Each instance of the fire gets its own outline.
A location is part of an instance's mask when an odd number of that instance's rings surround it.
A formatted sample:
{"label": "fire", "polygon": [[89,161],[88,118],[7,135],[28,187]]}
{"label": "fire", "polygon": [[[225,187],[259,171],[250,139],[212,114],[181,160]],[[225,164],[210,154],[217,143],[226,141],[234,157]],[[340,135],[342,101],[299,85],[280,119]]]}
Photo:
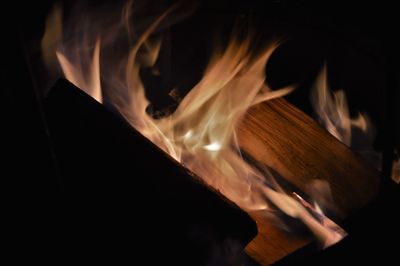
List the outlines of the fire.
{"label": "fire", "polygon": [[[346,96],[344,91],[342,90],[331,92],[328,84],[327,71],[327,67],[324,66],[317,78],[312,91],[311,92],[311,102],[319,121],[323,127],[336,138],[354,151],[358,153],[373,165],[376,169],[380,170],[381,164],[381,154],[374,151],[373,144],[375,133],[373,126],[367,114],[358,112],[357,117],[351,117],[350,114]],[[357,142],[352,140],[357,139]]]}
{"label": "fire", "polygon": [[[140,35],[121,58],[104,64],[100,63],[103,40],[117,39],[117,34],[132,34],[132,26],[126,17],[134,12],[128,11],[133,5],[128,5],[123,12],[124,24],[119,20],[117,24],[119,28],[107,37],[100,33],[95,38],[78,36],[73,36],[70,41],[63,40],[57,51],[57,57],[66,78],[100,102],[107,101],[117,108],[130,124],[155,144],[241,208],[248,211],[261,211],[270,212],[274,207],[287,215],[301,220],[317,237],[324,247],[334,244],[345,236],[345,232],[325,216],[316,204],[310,205],[301,197],[286,193],[274,179],[272,174],[262,174],[243,159],[236,135],[236,129],[241,119],[250,107],[259,103],[288,94],[294,89],[290,87],[272,91],[265,83],[265,65],[279,43],[271,43],[258,54],[254,54],[250,37],[244,40],[232,38],[225,50],[215,52],[201,79],[181,101],[175,111],[167,116],[156,119],[146,112],[149,102],[145,95],[145,88],[140,78],[139,72],[141,68],[154,66],[161,46],[161,41],[149,38],[172,10],[163,14]],[[95,44],[89,49],[83,47],[91,38]],[[106,65],[107,75],[101,75],[99,69]]]}
{"label": "fire", "polygon": [[313,105],[321,122],[330,133],[347,146],[351,146],[352,126],[354,126],[360,129],[364,132],[368,131],[367,116],[360,113],[359,112],[357,118],[351,118],[349,112],[346,96],[343,90],[335,91],[332,96],[328,85],[326,65],[324,66],[319,76],[318,77],[313,91],[311,97]]}

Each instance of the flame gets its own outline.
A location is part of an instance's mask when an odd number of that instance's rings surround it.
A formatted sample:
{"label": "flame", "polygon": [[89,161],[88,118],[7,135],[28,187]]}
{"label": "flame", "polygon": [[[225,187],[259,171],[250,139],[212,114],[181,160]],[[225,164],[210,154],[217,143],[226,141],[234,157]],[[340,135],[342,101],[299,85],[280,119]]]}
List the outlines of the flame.
{"label": "flame", "polygon": [[[151,40],[151,35],[173,9],[170,9],[158,18],[139,36],[123,58],[117,62],[107,62],[107,75],[101,75],[107,86],[101,87],[100,76],[100,58],[101,42],[99,36],[92,49],[86,49],[75,65],[70,59],[72,55],[77,56],[82,50],[69,49],[62,45],[57,52],[57,57],[67,79],[85,91],[99,102],[103,101],[102,91],[107,97],[107,101],[113,104],[133,127],[175,159],[243,209],[250,211],[270,211],[275,208],[292,217],[297,218],[310,228],[325,247],[335,243],[346,235],[338,229],[339,227],[323,215],[321,211],[317,211],[298,198],[284,192],[270,173],[262,174],[243,159],[236,136],[236,128],[247,110],[254,105],[289,93],[294,89],[290,87],[272,91],[265,83],[265,65],[279,43],[272,43],[256,55],[252,51],[251,39],[247,38],[243,41],[233,38],[225,50],[215,52],[201,79],[182,100],[174,112],[160,119],[155,119],[146,112],[149,102],[145,95],[145,88],[140,78],[139,71],[142,67],[154,67],[162,42]],[[123,11],[123,24],[121,34],[132,34],[129,16],[133,14],[130,3]],[[84,57],[90,62],[85,69],[80,63]],[[318,213],[318,219],[311,213]],[[88,58],[88,51],[93,55]],[[177,94],[174,90],[170,94]]]}
{"label": "flame", "polygon": [[[82,66],[75,67],[61,52],[56,52],[57,57],[59,62],[66,77],[69,81],[75,85],[80,88],[85,88],[86,92],[99,102],[102,102],[102,98],[100,80],[100,66],[99,62],[100,54],[100,40],[98,39],[95,46],[94,53],[92,59],[91,66],[89,67],[90,71],[89,75],[84,75],[81,70]],[[88,77],[88,79],[85,78]]]}
{"label": "flame", "polygon": [[375,136],[375,130],[367,114],[358,112],[357,117],[351,117],[350,114],[346,96],[344,90],[331,91],[328,84],[327,72],[327,68],[325,64],[318,76],[311,92],[311,102],[320,123],[327,131],[337,139],[349,147],[354,151],[358,153],[373,165],[376,169],[380,170],[381,166],[381,154],[375,151],[373,147],[373,143]]}
{"label": "flame", "polygon": [[324,66],[318,77],[311,96],[312,103],[315,109],[320,121],[330,133],[347,146],[351,146],[352,126],[354,126],[360,129],[364,132],[368,131],[369,126],[367,123],[367,116],[358,112],[357,118],[351,118],[349,112],[346,95],[343,90],[336,91],[332,94],[330,91],[328,83],[326,66]]}

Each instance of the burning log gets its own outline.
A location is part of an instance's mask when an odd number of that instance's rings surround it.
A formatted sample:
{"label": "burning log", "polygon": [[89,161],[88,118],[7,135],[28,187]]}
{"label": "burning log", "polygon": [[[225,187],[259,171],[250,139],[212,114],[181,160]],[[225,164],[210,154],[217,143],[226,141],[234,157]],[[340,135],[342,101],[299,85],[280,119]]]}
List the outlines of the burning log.
{"label": "burning log", "polygon": [[[59,245],[72,257],[84,250],[85,255],[100,261],[106,258],[112,258],[133,261],[144,259],[150,264],[170,262],[189,265],[204,265],[208,260],[223,259],[242,256],[242,249],[257,233],[254,221],[244,212],[204,186],[201,181],[170,158],[134,129],[76,87],[65,80],[60,80],[51,91],[45,102],[46,114],[62,177],[62,197]],[[233,251],[227,254],[223,251],[234,246]],[[155,248],[157,256],[148,256]]]}
{"label": "burning log", "polygon": [[[290,235],[277,227],[272,221],[286,215],[296,219],[311,230],[324,246],[332,245],[345,236],[333,222],[322,214],[320,207],[334,212],[338,218],[343,219],[353,211],[361,207],[374,196],[377,180],[374,172],[346,148],[302,113],[282,100],[274,100],[269,103],[257,104],[290,93],[291,87],[273,91],[265,84],[265,65],[279,43],[272,43],[253,58],[251,40],[233,39],[225,50],[217,51],[207,67],[202,78],[179,103],[177,108],[171,115],[154,117],[146,111],[149,104],[139,70],[151,67],[159,74],[155,65],[162,42],[149,43],[149,37],[167,15],[169,10],[151,24],[125,53],[101,65],[104,71],[100,71],[100,50],[107,50],[98,37],[91,49],[84,49],[79,38],[73,42],[77,44],[76,49],[65,47],[55,53],[66,78],[103,104],[113,106],[135,130],[127,131],[128,126],[124,127],[101,108],[79,92],[73,92],[77,97],[70,95],[67,88],[72,85],[65,83],[49,97],[48,111],[60,156],[62,169],[67,173],[70,194],[86,195],[86,191],[93,193],[101,191],[95,198],[105,198],[103,191],[111,191],[116,195],[132,195],[131,188],[140,186],[140,192],[133,199],[112,201],[123,202],[126,208],[120,208],[119,213],[132,208],[131,202],[145,202],[139,206],[141,217],[144,213],[156,221],[163,217],[169,217],[162,228],[174,228],[167,234],[171,239],[176,235],[188,235],[184,228],[198,220],[208,222],[206,213],[220,213],[218,208],[210,211],[198,199],[218,197],[203,186],[201,194],[187,177],[187,171],[182,165],[194,172],[206,183],[248,212],[258,221],[260,234],[248,247],[248,252],[262,264],[270,264],[310,242],[309,235]],[[231,239],[223,227],[231,223],[230,219],[222,219],[223,223],[210,222],[221,239]],[[181,254],[190,254],[192,245],[181,244],[178,248]],[[328,182],[331,188],[335,206],[321,194],[328,191]],[[142,160],[158,162],[157,168],[151,169],[141,164]],[[121,37],[131,33],[131,25],[121,26]],[[144,178],[132,180],[130,173],[144,172]],[[182,211],[190,210],[183,222],[172,217],[182,217]],[[80,173],[81,179],[72,179],[79,168],[87,169]],[[68,104],[60,108],[58,104],[65,101],[73,103],[75,107],[71,109]],[[77,191],[76,183],[89,180],[82,184],[85,189]],[[93,171],[107,178],[91,178]],[[151,227],[147,223],[141,226],[146,229],[158,227],[156,222]],[[239,123],[249,108],[251,108],[240,127]],[[166,154],[182,164],[173,164]],[[187,243],[187,237],[179,237],[180,243]],[[165,236],[162,230],[156,234],[152,233],[152,239],[158,234]],[[290,189],[285,189],[280,182],[286,182]],[[143,236],[139,241],[151,245]],[[150,141],[160,148],[157,153]],[[175,179],[167,178],[176,175],[185,177]],[[109,184],[111,176],[120,177],[115,179]],[[249,241],[247,237],[233,237],[244,240]],[[150,211],[144,206],[156,208]],[[212,200],[205,205],[214,205]],[[273,212],[275,217],[266,217]],[[129,166],[135,162],[134,170]],[[247,154],[246,161],[241,154]],[[126,193],[120,193],[121,186]],[[85,61],[89,66],[80,65]],[[75,149],[81,151],[74,155]]]}
{"label": "burning log", "polygon": [[[145,245],[161,237],[159,245],[171,257],[199,256],[203,258],[211,251],[204,247],[212,243],[223,243],[231,239],[239,240],[242,246],[249,242],[255,233],[254,225],[248,216],[206,188],[199,180],[188,175],[188,171],[177,164],[128,125],[124,125],[116,116],[66,81],[59,81],[46,100],[46,110],[62,173],[64,177],[63,184],[67,202],[64,217],[70,228],[66,230],[79,239],[86,239],[91,244],[100,237],[95,234],[100,231],[104,240],[99,242],[106,246],[121,240],[120,236],[127,234],[121,245],[133,237]],[[239,138],[242,149],[255,159],[273,169],[302,191],[309,191],[307,184],[316,179],[327,180],[332,186],[332,195],[340,211],[338,216],[342,219],[374,198],[377,188],[377,176],[373,170],[328,133],[323,130],[311,119],[281,98],[252,107],[239,129]],[[281,230],[270,221],[254,212],[251,216],[258,221],[259,234],[247,247],[247,253],[264,266],[277,261],[311,242],[312,238],[307,235],[292,236]],[[172,248],[168,247],[169,238],[182,243]],[[149,218],[142,220],[132,219],[132,213],[139,216]],[[204,241],[199,250],[194,250],[199,239]],[[144,162],[156,163],[155,167],[149,167]],[[72,241],[71,235],[65,234],[67,241]],[[113,235],[112,226],[120,237]],[[74,219],[83,219],[78,224]],[[195,235],[194,240],[189,238],[191,234]],[[135,174],[130,174],[135,167]],[[179,255],[172,251],[179,250]]]}
{"label": "burning log", "polygon": [[[350,151],[348,148],[319,126],[316,122],[283,99],[275,99],[256,106],[249,110],[240,127],[238,136],[241,148],[259,162],[274,170],[301,191],[312,194],[311,184],[317,180],[327,181],[330,185],[332,198],[335,204],[334,212],[339,220],[343,220],[356,210],[364,206],[375,197],[378,190],[378,175],[376,170]],[[306,236],[291,237],[271,224],[268,220],[255,213],[252,217],[257,220],[260,234],[247,248],[247,252],[261,263],[267,265],[275,262],[298,249],[310,243],[311,239]],[[331,206],[325,204],[324,208],[329,210]],[[314,198],[319,196],[314,194]]]}

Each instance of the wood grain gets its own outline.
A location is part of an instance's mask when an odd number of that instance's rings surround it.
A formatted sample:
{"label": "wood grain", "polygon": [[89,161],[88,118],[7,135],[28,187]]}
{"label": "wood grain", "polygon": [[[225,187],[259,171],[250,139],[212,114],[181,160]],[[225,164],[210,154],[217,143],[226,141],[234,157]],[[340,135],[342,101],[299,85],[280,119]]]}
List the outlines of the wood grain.
{"label": "wood grain", "polygon": [[[277,99],[254,106],[248,113],[239,128],[238,138],[241,148],[259,162],[272,169],[302,191],[307,193],[312,182],[316,180],[324,180],[329,182],[335,207],[336,221],[344,219],[367,204],[377,193],[379,182],[377,171],[352,152],[348,147],[341,143],[322,128],[312,119],[284,99]],[[257,214],[252,214],[253,218],[257,221],[259,234],[247,247],[246,252],[263,265],[269,265],[309,243],[312,239],[305,237],[294,237],[288,235]],[[326,205],[325,208],[332,209],[332,206]]]}

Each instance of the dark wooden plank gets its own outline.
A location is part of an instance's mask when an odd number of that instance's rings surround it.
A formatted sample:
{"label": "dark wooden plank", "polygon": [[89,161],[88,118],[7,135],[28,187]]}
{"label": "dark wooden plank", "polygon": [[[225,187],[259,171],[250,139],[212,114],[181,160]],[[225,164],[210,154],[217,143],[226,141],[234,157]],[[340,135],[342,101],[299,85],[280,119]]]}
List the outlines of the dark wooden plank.
{"label": "dark wooden plank", "polygon": [[[209,261],[215,259],[224,260],[241,254],[241,250],[257,233],[256,225],[249,215],[207,187],[195,176],[172,159],[119,117],[65,80],[60,80],[52,90],[45,102],[47,119],[62,179],[62,189],[59,193],[60,200],[52,214],[57,215],[57,228],[51,229],[51,234],[56,236],[51,245],[60,252],[59,256],[73,259],[82,256],[99,262],[109,258],[123,262],[129,261],[134,264],[144,260],[144,264],[155,265],[167,263],[182,265],[204,265]],[[235,251],[224,253],[231,244],[235,245]]]}

